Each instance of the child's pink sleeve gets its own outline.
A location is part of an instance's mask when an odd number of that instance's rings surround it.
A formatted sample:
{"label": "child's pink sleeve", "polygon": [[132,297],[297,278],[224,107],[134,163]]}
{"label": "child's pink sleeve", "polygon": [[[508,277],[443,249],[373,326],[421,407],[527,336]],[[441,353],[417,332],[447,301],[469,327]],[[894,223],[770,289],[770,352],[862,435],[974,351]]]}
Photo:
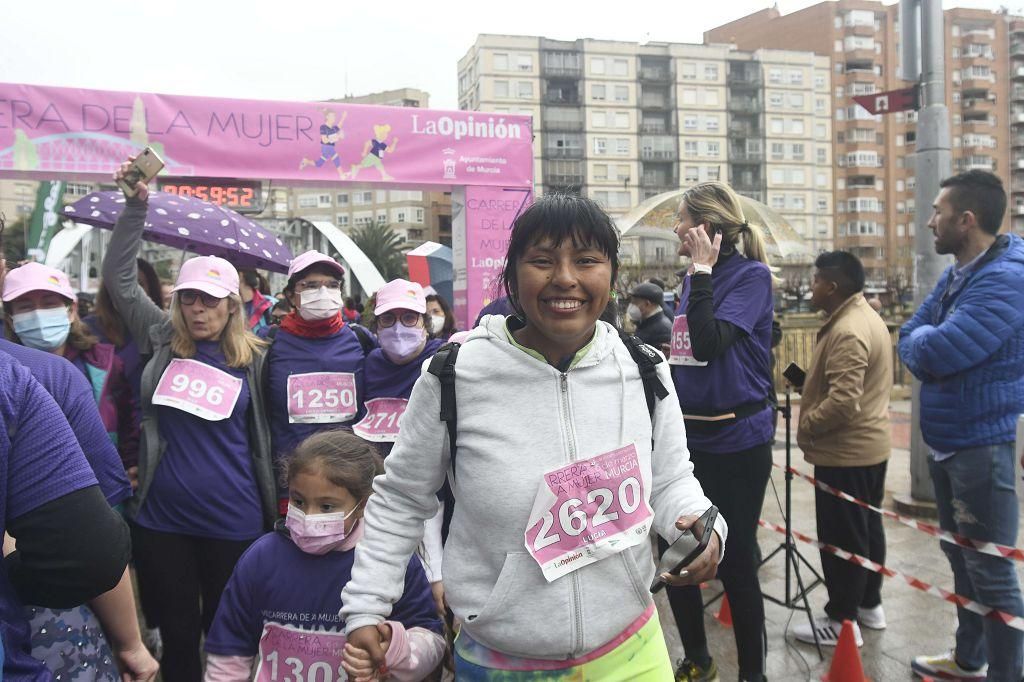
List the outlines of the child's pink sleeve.
{"label": "child's pink sleeve", "polygon": [[234,656],[212,654],[206,656],[207,665],[205,673],[204,682],[247,682],[250,678],[255,657],[251,656]]}
{"label": "child's pink sleeve", "polygon": [[446,646],[445,639],[440,635],[423,627],[414,627],[408,630],[401,623],[394,621],[386,621],[391,628],[392,634],[391,642],[385,657],[385,662],[392,679],[398,682],[415,682],[424,678],[436,668],[443,658]]}

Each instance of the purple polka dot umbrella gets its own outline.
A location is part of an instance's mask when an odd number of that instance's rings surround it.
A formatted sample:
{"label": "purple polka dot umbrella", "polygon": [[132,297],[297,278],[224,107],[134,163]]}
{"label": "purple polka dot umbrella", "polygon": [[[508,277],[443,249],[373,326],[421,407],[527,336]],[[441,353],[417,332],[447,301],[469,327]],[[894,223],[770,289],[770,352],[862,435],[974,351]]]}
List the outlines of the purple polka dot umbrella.
{"label": "purple polka dot umbrella", "polygon": [[[203,255],[214,255],[226,259],[239,269],[263,269],[286,273],[293,254],[286,244],[272,233],[248,218],[233,211],[202,200],[150,190],[148,202],[148,212],[143,233],[144,239]],[[111,230],[126,203],[121,191],[100,191],[91,193],[63,209],[62,214],[73,221]]]}

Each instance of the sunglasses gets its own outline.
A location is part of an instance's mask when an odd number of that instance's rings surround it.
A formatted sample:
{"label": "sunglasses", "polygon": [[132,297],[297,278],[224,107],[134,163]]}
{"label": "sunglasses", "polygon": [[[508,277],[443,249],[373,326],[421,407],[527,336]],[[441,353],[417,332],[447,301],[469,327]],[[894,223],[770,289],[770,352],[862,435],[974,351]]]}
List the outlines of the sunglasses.
{"label": "sunglasses", "polygon": [[197,299],[201,300],[203,306],[207,308],[213,308],[217,307],[222,299],[207,293],[189,289],[178,292],[178,297],[180,304],[190,306],[194,304]]}
{"label": "sunglasses", "polygon": [[398,316],[390,312],[383,313],[376,318],[378,327],[387,328],[393,327],[398,320],[404,327],[415,327],[422,318],[421,314],[411,311],[407,311]]}

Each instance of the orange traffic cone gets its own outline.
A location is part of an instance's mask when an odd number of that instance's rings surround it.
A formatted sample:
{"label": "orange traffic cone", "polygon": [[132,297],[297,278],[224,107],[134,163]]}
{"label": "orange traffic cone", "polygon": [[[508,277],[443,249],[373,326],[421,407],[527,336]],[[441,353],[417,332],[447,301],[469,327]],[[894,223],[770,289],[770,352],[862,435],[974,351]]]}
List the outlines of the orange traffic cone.
{"label": "orange traffic cone", "polygon": [[871,682],[864,674],[862,664],[854,634],[852,622],[848,620],[843,620],[842,628],[829,672],[821,677],[822,682]]}
{"label": "orange traffic cone", "polygon": [[722,600],[720,608],[715,617],[723,626],[731,628],[733,625],[731,610],[727,595],[724,594]]}

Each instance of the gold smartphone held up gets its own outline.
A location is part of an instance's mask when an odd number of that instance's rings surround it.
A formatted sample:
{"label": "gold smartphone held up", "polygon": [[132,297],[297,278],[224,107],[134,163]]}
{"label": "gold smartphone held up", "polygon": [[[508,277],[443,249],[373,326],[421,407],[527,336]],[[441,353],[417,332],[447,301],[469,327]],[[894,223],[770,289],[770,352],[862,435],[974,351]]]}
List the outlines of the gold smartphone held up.
{"label": "gold smartphone held up", "polygon": [[123,179],[116,182],[126,196],[133,197],[137,194],[136,184],[140,181],[149,182],[164,168],[164,162],[150,147],[143,149],[131,164]]}

